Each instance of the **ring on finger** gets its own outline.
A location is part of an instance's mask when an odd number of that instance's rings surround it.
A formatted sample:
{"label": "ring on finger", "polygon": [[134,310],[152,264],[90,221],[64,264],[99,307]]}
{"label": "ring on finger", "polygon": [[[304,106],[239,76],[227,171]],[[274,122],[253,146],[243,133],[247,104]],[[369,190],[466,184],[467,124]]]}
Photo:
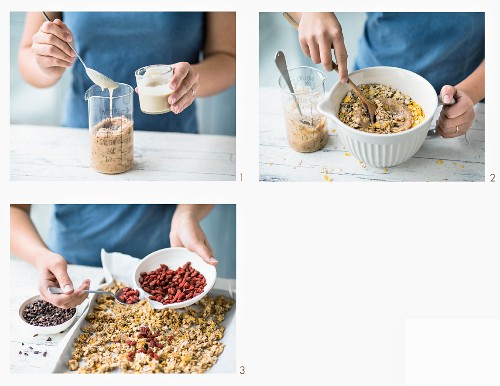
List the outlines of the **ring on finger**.
{"label": "ring on finger", "polygon": [[193,98],[195,95],[195,93],[192,86],[190,89],[192,93]]}
{"label": "ring on finger", "polygon": [[459,126],[456,126],[456,130],[455,134],[458,134],[459,132]]}

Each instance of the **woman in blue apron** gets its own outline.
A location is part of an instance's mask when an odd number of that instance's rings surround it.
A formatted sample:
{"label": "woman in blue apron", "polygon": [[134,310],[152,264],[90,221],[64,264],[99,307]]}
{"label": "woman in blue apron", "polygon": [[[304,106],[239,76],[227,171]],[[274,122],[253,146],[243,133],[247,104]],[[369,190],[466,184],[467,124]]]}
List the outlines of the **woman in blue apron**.
{"label": "woman in blue apron", "polygon": [[[141,258],[157,250],[170,247],[184,247],[196,253],[209,264],[215,265],[219,262],[214,258],[214,253],[200,225],[200,221],[211,211],[213,205],[54,205],[47,244],[42,240],[30,218],[30,205],[12,205],[10,210],[11,218],[11,253],[32,264],[38,269],[39,291],[43,299],[57,306],[65,308],[73,307],[81,303],[88,296],[82,291],[89,288],[90,282],[86,280],[78,288],[74,287],[67,271],[67,263],[92,266],[101,266],[100,250],[115,251]],[[47,288],[51,286],[61,287],[65,292],[61,295],[49,294]]]}
{"label": "woman in blue apron", "polygon": [[[449,138],[464,135],[473,122],[474,116],[474,105],[485,98],[485,13],[453,13],[430,12],[423,13],[409,12],[397,13],[377,12],[367,14],[364,31],[359,43],[359,51],[355,63],[355,69],[376,66],[393,66],[410,70],[426,78],[441,95],[444,102],[448,103],[455,97],[456,104],[444,107],[439,118],[437,127],[442,137]],[[292,13],[293,17],[299,21],[299,40],[303,51],[315,63],[322,63],[326,71],[332,71],[332,46],[334,50],[334,57],[339,67],[339,74],[342,82],[347,82],[347,53],[340,23],[333,13]]]}
{"label": "woman in blue apron", "polygon": [[[66,42],[73,45],[87,66],[118,82],[136,85],[135,70],[147,65],[158,64],[171,64],[174,68],[174,76],[170,84],[175,91],[169,97],[173,113],[154,115],[143,114],[138,108],[134,112],[134,130],[194,133],[198,132],[194,100],[196,96],[209,96],[227,89],[235,82],[236,70],[235,17],[234,13],[148,12],[49,12],[48,16],[53,22],[46,22],[41,12],[27,13],[19,54],[19,66],[21,74],[26,81],[35,87],[49,87],[57,83],[66,70],[71,71],[72,77],[71,87],[67,96],[63,117],[63,125],[69,127],[88,128],[88,110],[84,95],[86,90],[93,84],[86,74],[83,66]],[[138,98],[135,94],[135,106],[139,105]]]}

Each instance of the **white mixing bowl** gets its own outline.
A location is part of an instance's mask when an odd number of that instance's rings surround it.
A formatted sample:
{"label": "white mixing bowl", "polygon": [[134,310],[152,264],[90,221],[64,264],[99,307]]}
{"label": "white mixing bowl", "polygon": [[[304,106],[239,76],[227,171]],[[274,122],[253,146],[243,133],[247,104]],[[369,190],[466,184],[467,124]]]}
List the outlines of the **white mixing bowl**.
{"label": "white mixing bowl", "polygon": [[422,107],[425,117],[424,121],[415,127],[403,132],[390,134],[381,134],[367,133],[350,127],[342,122],[338,117],[340,105],[347,92],[351,90],[349,85],[337,82],[318,105],[318,110],[332,120],[335,128],[346,146],[353,155],[360,160],[370,165],[383,168],[390,167],[403,163],[414,155],[420,148],[427,136],[434,115],[438,106],[438,98],[433,87],[426,79],[415,73],[401,68],[380,66],[382,67],[369,67],[349,74],[350,79],[357,85],[371,83],[389,85],[407,95]]}

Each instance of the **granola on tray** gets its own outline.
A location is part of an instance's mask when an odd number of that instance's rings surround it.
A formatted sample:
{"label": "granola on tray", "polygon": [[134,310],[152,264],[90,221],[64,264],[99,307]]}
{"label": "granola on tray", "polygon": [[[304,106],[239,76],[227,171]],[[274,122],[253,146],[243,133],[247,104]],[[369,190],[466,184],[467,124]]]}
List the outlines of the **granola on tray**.
{"label": "granola on tray", "polygon": [[[135,304],[125,306],[118,303],[110,296],[102,295],[96,301],[96,305],[86,318],[88,323],[81,328],[82,334],[76,339],[72,356],[67,365],[69,370],[81,373],[103,373],[118,370],[125,373],[204,373],[213,366],[224,349],[224,345],[221,341],[225,327],[221,324],[233,304],[233,300],[222,296],[216,297],[206,296],[194,305],[181,309],[170,309],[156,310],[144,299]],[[107,289],[114,292],[122,286],[115,283]]]}

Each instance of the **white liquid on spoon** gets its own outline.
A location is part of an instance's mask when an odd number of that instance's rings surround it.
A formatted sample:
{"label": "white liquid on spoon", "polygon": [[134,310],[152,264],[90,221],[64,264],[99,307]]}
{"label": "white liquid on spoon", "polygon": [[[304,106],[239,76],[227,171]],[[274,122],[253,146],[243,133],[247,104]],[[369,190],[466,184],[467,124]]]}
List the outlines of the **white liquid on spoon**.
{"label": "white liquid on spoon", "polygon": [[113,89],[118,88],[118,84],[106,76],[92,69],[87,67],[86,70],[87,74],[92,81],[103,89],[107,88],[108,89]]}
{"label": "white liquid on spoon", "polygon": [[112,98],[113,90],[119,87],[117,83],[112,80],[108,77],[96,71],[91,68],[86,67],[86,72],[90,79],[104,91],[105,88],[109,90],[110,98],[110,118],[113,119],[112,104]]}

